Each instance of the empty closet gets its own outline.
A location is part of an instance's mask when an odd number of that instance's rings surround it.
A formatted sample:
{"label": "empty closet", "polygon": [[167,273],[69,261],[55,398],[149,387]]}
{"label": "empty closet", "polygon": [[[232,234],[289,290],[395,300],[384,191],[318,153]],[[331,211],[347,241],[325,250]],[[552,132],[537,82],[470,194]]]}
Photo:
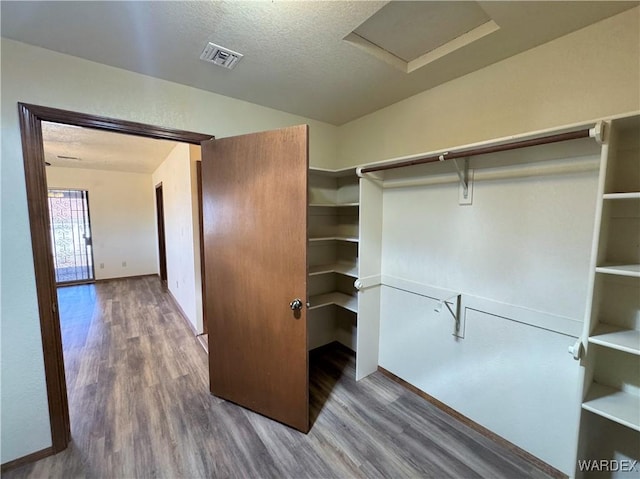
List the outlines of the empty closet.
{"label": "empty closet", "polygon": [[635,115],[607,121],[582,124],[400,158],[359,168],[361,199],[361,231],[375,232],[359,247],[378,251],[378,260],[361,268],[360,293],[369,296],[360,299],[359,323],[378,325],[378,365],[565,474],[580,475],[576,458],[611,460],[638,460],[638,424],[640,417],[638,348],[640,233],[640,155],[638,149],[640,123]]}

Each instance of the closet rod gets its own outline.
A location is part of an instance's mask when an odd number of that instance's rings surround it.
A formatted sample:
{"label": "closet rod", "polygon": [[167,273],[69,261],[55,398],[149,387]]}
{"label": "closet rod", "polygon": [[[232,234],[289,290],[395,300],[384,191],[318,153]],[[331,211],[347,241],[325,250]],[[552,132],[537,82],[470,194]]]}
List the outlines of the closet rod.
{"label": "closet rod", "polygon": [[570,140],[590,137],[590,129],[587,128],[582,130],[536,138],[498,145],[457,152],[450,152],[439,155],[430,156],[396,163],[361,168],[361,174],[398,168],[441,161],[468,157],[511,150],[528,147],[560,142]]}

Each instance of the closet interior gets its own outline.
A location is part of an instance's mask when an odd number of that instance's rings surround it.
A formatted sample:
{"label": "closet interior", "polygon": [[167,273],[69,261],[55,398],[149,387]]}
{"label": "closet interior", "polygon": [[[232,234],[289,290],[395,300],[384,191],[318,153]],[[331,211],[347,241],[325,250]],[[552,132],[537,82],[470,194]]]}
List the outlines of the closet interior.
{"label": "closet interior", "polygon": [[358,356],[366,356],[367,365],[358,379],[375,370],[374,363],[568,475],[582,476],[575,459],[640,460],[640,117],[636,114],[368,164],[356,170],[360,178],[358,300]]}

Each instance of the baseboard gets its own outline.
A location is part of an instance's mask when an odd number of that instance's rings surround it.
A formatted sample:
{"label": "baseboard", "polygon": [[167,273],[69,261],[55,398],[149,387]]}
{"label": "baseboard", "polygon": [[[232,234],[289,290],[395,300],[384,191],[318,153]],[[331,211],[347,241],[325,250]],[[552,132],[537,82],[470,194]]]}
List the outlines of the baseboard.
{"label": "baseboard", "polygon": [[88,280],[86,281],[68,282],[60,283],[56,283],[56,288],[61,288],[73,286],[86,285],[93,284],[97,281],[93,280]]}
{"label": "baseboard", "polygon": [[0,473],[4,474],[9,471],[19,467],[30,463],[35,462],[41,459],[54,455],[54,450],[52,446],[13,460],[3,464],[0,467]]}
{"label": "baseboard", "polygon": [[115,277],[109,278],[97,279],[93,282],[98,283],[113,281],[129,279],[138,279],[150,277],[158,277],[158,273],[148,273],[150,274],[137,275],[129,276]]}
{"label": "baseboard", "polygon": [[197,337],[201,333],[198,333],[194,326],[188,318],[188,317],[170,290],[167,288],[167,292],[174,305],[178,311],[179,315],[183,320],[189,328],[193,335]]}
{"label": "baseboard", "polygon": [[395,382],[421,397],[438,408],[467,426],[510,450],[536,467],[552,477],[559,479],[568,479],[567,475],[521,448],[467,417],[433,397],[387,370],[379,366],[377,370]]}

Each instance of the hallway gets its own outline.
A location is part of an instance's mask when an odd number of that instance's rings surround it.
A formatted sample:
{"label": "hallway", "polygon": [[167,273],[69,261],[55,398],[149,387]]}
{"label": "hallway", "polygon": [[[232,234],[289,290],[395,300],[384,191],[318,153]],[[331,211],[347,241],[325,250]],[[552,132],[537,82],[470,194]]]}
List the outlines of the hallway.
{"label": "hallway", "polygon": [[207,355],[182,319],[156,276],[61,288],[59,294],[73,442],[66,451],[2,475],[7,478],[74,477],[103,478],[180,477],[296,478],[305,477],[435,477],[540,478],[549,477],[510,451],[465,426],[378,372],[358,383],[354,382],[354,357],[340,347],[322,349],[311,354],[310,367],[312,429],[308,436],[208,394]]}

